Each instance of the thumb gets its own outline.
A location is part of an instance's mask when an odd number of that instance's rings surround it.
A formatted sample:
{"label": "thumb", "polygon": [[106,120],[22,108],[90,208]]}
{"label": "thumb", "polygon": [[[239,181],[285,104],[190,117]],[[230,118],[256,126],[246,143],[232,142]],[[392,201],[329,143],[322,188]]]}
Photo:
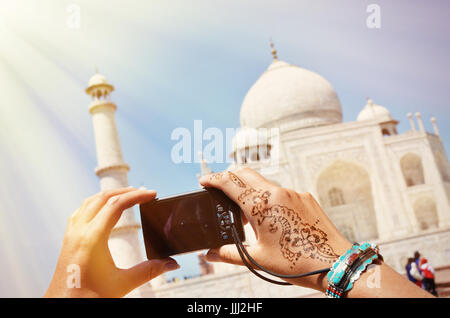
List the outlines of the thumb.
{"label": "thumb", "polygon": [[180,267],[174,259],[170,258],[165,259],[151,260],[144,261],[128,269],[124,269],[124,281],[126,289],[130,290],[130,291],[134,289],[156,277],[161,275],[166,272],[178,269]]}
{"label": "thumb", "polygon": [[[240,255],[237,248],[233,243],[229,245],[225,245],[218,248],[209,250],[206,256],[206,260],[212,262],[222,262],[237,265],[244,265]],[[244,246],[252,258],[257,258],[257,250],[255,246]]]}

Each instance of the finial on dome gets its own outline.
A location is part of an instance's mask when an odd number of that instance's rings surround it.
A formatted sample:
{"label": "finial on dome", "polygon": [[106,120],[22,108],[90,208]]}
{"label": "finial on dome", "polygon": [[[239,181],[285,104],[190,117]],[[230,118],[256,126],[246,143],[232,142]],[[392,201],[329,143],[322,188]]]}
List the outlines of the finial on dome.
{"label": "finial on dome", "polygon": [[274,46],[272,39],[270,39],[270,42],[271,52],[273,56],[274,61],[278,60],[277,53],[277,52]]}
{"label": "finial on dome", "polygon": [[374,108],[374,104],[373,100],[369,97],[366,97],[367,101],[367,105],[370,107],[373,117],[376,117],[376,113]]}

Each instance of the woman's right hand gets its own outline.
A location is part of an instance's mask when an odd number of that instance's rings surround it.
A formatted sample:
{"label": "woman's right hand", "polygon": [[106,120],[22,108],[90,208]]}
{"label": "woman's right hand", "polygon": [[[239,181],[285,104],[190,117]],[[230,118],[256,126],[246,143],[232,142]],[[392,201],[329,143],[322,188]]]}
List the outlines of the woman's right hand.
{"label": "woman's right hand", "polygon": [[[208,175],[201,178],[200,182],[203,186],[217,188],[221,190],[238,204],[244,213],[244,218],[251,224],[257,239],[256,244],[247,247],[248,252],[258,263],[272,271],[280,274],[291,275],[304,273],[330,267],[335,260],[353,245],[342,236],[326,215],[314,198],[308,193],[300,193],[274,185],[256,172],[247,168],[234,171],[229,171]],[[239,265],[243,263],[235,245],[227,245],[220,248],[210,250],[207,255],[207,261],[219,261]],[[295,284],[317,289],[323,291],[326,286],[325,274],[320,274],[287,281]]]}

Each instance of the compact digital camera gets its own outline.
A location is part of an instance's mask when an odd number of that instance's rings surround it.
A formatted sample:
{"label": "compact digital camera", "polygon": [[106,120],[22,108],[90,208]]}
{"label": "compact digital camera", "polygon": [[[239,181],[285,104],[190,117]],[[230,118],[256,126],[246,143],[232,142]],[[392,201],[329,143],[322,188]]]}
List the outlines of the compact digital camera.
{"label": "compact digital camera", "polygon": [[149,259],[158,259],[203,249],[216,248],[226,244],[234,243],[231,230],[233,225],[236,229],[240,240],[244,241],[245,237],[241,215],[241,210],[237,204],[226,196],[222,191],[212,188],[205,188],[201,190],[158,199],[140,205],[140,211],[143,234],[147,257]]}

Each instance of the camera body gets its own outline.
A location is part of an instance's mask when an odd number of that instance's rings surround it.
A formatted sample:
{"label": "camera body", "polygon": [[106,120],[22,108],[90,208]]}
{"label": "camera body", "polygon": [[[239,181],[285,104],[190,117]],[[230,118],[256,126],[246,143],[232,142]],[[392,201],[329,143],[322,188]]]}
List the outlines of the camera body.
{"label": "camera body", "polygon": [[158,259],[203,249],[216,248],[226,244],[234,243],[231,230],[232,225],[236,228],[239,238],[244,241],[245,237],[241,215],[241,210],[237,204],[226,196],[222,191],[212,188],[205,188],[200,190],[163,198],[159,198],[144,204],[140,204],[140,213],[145,246],[148,259]]}

